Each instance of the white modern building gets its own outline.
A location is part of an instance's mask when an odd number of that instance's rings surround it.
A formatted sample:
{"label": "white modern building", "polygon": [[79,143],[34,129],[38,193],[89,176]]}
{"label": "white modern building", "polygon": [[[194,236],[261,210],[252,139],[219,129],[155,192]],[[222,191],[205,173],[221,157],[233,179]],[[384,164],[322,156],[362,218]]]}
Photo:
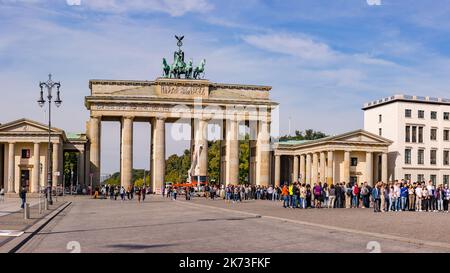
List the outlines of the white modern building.
{"label": "white modern building", "polygon": [[414,181],[432,181],[436,184],[449,184],[450,166],[449,162],[450,142],[449,136],[450,132],[450,99],[403,95],[396,95],[367,103],[363,106],[364,114],[364,130],[376,134],[393,141],[388,153],[388,176],[390,181],[405,179],[410,179]]}

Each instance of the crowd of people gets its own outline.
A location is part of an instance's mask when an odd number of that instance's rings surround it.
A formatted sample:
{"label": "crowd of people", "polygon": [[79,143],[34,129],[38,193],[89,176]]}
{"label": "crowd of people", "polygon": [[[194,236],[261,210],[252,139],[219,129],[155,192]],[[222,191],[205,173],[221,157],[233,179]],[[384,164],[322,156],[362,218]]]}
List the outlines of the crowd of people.
{"label": "crowd of people", "polygon": [[123,186],[116,186],[107,184],[102,186],[101,189],[95,188],[94,198],[99,198],[100,194],[105,199],[116,200],[120,197],[120,201],[130,200],[134,200],[135,198],[140,202],[144,202],[147,194],[148,194],[147,187],[144,185],[141,187],[131,185],[126,188]]}
{"label": "crowd of people", "polygon": [[[209,185],[204,186],[202,190],[204,198],[219,198],[234,203],[246,200],[260,200],[281,201],[284,208],[298,209],[319,208],[373,208],[375,212],[406,211],[448,212],[450,197],[450,191],[448,185],[441,185],[435,186],[431,181],[419,183],[401,180],[388,183],[378,182],[373,187],[365,182],[360,184],[342,183],[330,184],[317,182],[312,185],[295,182],[290,184],[286,183],[280,187],[248,185],[229,185],[225,186]],[[176,199],[177,195],[184,194],[187,201],[197,194],[193,187],[170,187],[163,189],[163,195],[169,198]]]}

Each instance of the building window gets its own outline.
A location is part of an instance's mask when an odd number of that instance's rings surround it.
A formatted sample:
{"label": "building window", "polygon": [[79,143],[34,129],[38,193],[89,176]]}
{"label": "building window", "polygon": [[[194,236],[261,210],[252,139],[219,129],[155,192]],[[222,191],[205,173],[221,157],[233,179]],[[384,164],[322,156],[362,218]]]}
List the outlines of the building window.
{"label": "building window", "polygon": [[446,166],[450,165],[449,156],[449,152],[450,154],[449,150],[444,150],[443,153],[443,165],[448,165]]}
{"label": "building window", "polygon": [[431,118],[432,120],[436,120],[437,118],[437,112],[435,111],[431,111]]}
{"label": "building window", "polygon": [[418,110],[418,118],[423,119],[425,117],[425,113],[424,110]]}
{"label": "building window", "polygon": [[351,165],[352,167],[356,167],[358,164],[358,158],[354,157],[352,157],[351,160]]}
{"label": "building window", "polygon": [[411,181],[412,177],[411,174],[405,174],[404,179],[407,181]]}
{"label": "building window", "polygon": [[418,152],[418,164],[423,165],[424,163],[424,151],[423,149],[419,149]]}
{"label": "building window", "polygon": [[430,175],[430,179],[433,185],[436,186],[436,184],[437,176],[435,175]]}
{"label": "building window", "polygon": [[417,141],[417,126],[412,126],[412,138],[411,138],[413,143],[416,143]]}
{"label": "building window", "polygon": [[430,153],[430,164],[432,165],[436,165],[436,160],[437,150],[431,150]]}
{"label": "building window", "polygon": [[379,136],[382,136],[382,128],[379,128]]}
{"label": "building window", "polygon": [[419,143],[423,143],[423,127],[418,127],[418,132],[419,130],[418,137],[418,141]]}
{"label": "building window", "polygon": [[449,116],[450,116],[449,112],[444,112],[443,115],[443,119],[445,120],[449,120]]}
{"label": "building window", "polygon": [[405,117],[407,118],[411,118],[412,114],[412,113],[411,109],[405,109]]}
{"label": "building window", "polygon": [[411,149],[405,149],[405,164],[411,164]]}
{"label": "building window", "polygon": [[405,142],[409,143],[410,141],[411,143],[411,128],[410,126],[406,126],[405,129]]}
{"label": "building window", "polygon": [[437,130],[436,128],[432,128],[430,132],[430,139],[434,141],[438,140],[437,139]]}
{"label": "building window", "polygon": [[446,129],[445,131],[444,129],[443,136],[443,140],[445,141],[449,141],[450,137],[450,130]]}
{"label": "building window", "polygon": [[421,183],[424,182],[425,182],[424,179],[424,174],[418,174],[417,177],[417,182]]}
{"label": "building window", "polygon": [[29,159],[30,157],[30,149],[22,149],[21,154],[21,158],[25,159]]}
{"label": "building window", "polygon": [[382,115],[379,115],[379,123],[383,122],[382,121]]}
{"label": "building window", "polygon": [[443,175],[443,183],[444,185],[449,184],[449,175]]}

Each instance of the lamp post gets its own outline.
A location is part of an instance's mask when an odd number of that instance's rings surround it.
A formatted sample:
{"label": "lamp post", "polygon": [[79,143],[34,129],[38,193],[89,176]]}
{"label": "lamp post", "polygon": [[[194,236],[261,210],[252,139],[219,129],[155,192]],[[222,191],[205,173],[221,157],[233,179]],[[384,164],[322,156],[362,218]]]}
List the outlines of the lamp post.
{"label": "lamp post", "polygon": [[[49,78],[47,82],[39,82],[40,92],[40,98],[38,101],[39,107],[43,107],[47,101],[49,106],[48,109],[48,151],[47,178],[47,200],[50,205],[54,204],[53,203],[52,198],[52,153],[51,132],[51,105],[53,96],[52,95],[52,91],[55,86],[57,89],[56,100],[54,101],[56,106],[59,107],[62,102],[60,98],[60,86],[61,86],[60,82],[53,82],[51,74],[48,74]],[[47,100],[44,99],[43,88],[45,87],[47,90]]]}

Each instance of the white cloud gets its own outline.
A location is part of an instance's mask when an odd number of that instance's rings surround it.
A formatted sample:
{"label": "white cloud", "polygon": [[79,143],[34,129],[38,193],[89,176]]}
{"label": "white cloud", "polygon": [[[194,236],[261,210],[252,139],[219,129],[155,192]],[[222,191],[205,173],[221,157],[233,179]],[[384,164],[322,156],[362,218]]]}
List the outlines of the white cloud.
{"label": "white cloud", "polygon": [[368,5],[373,6],[379,6],[383,3],[380,3],[383,1],[379,0],[366,0]]}
{"label": "white cloud", "polygon": [[320,42],[315,41],[310,37],[303,35],[294,35],[283,33],[285,34],[274,34],[254,35],[250,35],[243,38],[247,43],[256,47],[273,52],[286,54],[295,56],[307,61],[326,61],[326,62],[334,60],[338,57],[336,53],[325,44]]}
{"label": "white cloud", "polygon": [[98,11],[116,13],[133,12],[137,11],[142,12],[162,12],[170,14],[172,16],[181,16],[190,12],[197,12],[202,13],[207,12],[213,9],[213,5],[206,0],[92,0],[88,1],[84,1],[82,4],[90,9]]}

